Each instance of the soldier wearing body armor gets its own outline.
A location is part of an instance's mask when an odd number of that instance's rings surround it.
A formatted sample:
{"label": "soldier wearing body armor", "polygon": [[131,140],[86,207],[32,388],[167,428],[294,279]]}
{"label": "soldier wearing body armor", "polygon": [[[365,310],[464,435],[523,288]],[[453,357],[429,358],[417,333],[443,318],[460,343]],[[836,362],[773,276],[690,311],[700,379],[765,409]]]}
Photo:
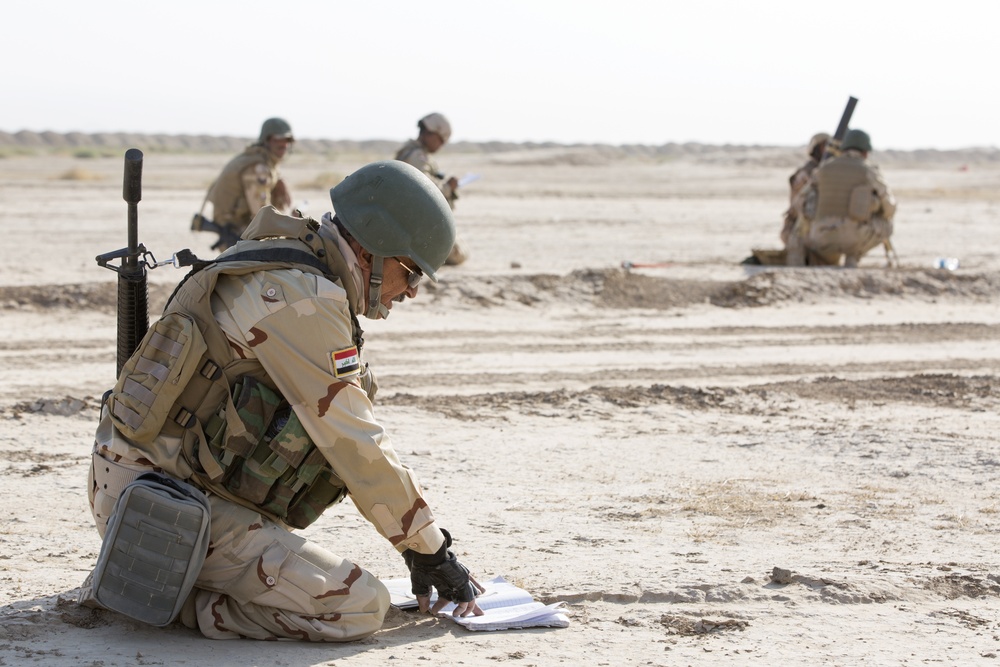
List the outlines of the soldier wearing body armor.
{"label": "soldier wearing body armor", "polygon": [[817,133],[810,140],[807,149],[808,160],[789,177],[790,194],[789,199],[789,207],[785,213],[784,224],[780,236],[782,242],[787,249],[789,237],[797,219],[797,213],[794,206],[796,197],[809,181],[813,173],[822,160],[830,135],[826,133]]}
{"label": "soldier wearing body armor", "polygon": [[872,147],[868,134],[860,130],[850,130],[845,135],[839,156],[825,161],[817,168],[807,186],[798,193],[793,205],[799,217],[789,238],[787,262],[791,267],[805,265],[807,255],[809,265],[822,265],[856,267],[864,254],[880,244],[887,243],[893,231],[893,219],[896,209],[896,201],[877,168],[866,161]]}
{"label": "soldier wearing body armor", "polygon": [[[418,138],[407,141],[397,152],[395,159],[408,163],[423,172],[440,189],[453,211],[458,195],[458,181],[456,177],[447,175],[439,169],[432,156],[436,152],[449,141],[452,131],[450,123],[445,116],[439,113],[432,113],[418,120]],[[449,265],[457,265],[463,263],[468,257],[457,241],[445,263]]]}
{"label": "soldier wearing body armor", "polygon": [[[263,123],[258,140],[229,162],[209,189],[203,206],[202,215],[207,204],[212,204],[212,218],[209,222],[225,231],[212,249],[222,251],[234,244],[261,208],[271,206],[284,213],[290,212],[292,204],[291,195],[278,170],[278,165],[284,158],[294,140],[291,126],[283,118],[269,118]],[[191,229],[198,231],[216,231],[200,225],[200,214],[195,219]]]}
{"label": "soldier wearing body armor", "polygon": [[454,242],[454,224],[446,199],[418,170],[395,160],[366,165],[331,190],[334,212],[316,220],[281,215],[271,206],[257,212],[242,241],[184,279],[126,366],[106,403],[96,438],[89,487],[91,508],[102,538],[116,526],[116,500],[139,474],[152,470],[192,485],[206,494],[210,505],[209,545],[190,595],[177,594],[180,621],[211,638],[299,639],[313,641],[348,641],[377,631],[390,604],[387,590],[373,574],[291,531],[311,524],[324,511],[350,494],[354,506],[404,558],[421,608],[426,612],[432,585],[442,599],[456,601],[456,615],[480,614],[474,582],[450,549],[451,537],[437,524],[412,471],[402,463],[372,409],[377,383],[364,357],[358,316],[386,318],[395,304],[417,296],[420,277],[435,278]]}

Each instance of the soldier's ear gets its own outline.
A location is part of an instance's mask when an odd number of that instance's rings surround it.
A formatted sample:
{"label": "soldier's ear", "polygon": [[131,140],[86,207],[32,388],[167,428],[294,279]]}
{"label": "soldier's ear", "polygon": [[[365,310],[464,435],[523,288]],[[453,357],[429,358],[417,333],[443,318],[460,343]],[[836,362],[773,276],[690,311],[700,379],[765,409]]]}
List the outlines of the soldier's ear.
{"label": "soldier's ear", "polygon": [[358,245],[355,249],[355,253],[358,259],[359,265],[363,270],[371,269],[372,263],[373,255]]}

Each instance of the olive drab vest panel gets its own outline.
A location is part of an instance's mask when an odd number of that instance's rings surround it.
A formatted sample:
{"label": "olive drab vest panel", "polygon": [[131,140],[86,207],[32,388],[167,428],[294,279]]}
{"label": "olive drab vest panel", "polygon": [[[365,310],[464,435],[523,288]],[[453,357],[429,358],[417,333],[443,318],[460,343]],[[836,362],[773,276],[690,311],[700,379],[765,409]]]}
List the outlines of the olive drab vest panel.
{"label": "olive drab vest panel", "polygon": [[860,186],[869,186],[868,171],[863,158],[844,155],[826,162],[816,171],[814,177],[818,192],[818,199],[815,219],[819,220],[827,217],[844,218],[849,217],[852,192]]}
{"label": "olive drab vest panel", "polygon": [[323,276],[323,264],[296,241],[278,239],[253,243],[253,252],[234,251],[185,278],[172,296],[161,319],[150,330],[125,368],[108,402],[117,428],[134,441],[154,447],[162,439],[181,442],[181,456],[190,464],[199,485],[223,497],[250,507],[299,529],[311,524],[327,507],[343,499],[346,489],[257,361],[238,357],[215,319],[210,300],[220,276],[290,268]]}
{"label": "olive drab vest panel", "polygon": [[211,202],[214,210],[213,214],[214,222],[221,225],[236,225],[244,228],[258,211],[250,209],[244,188],[242,176],[247,169],[254,169],[258,172],[257,177],[262,180],[261,186],[269,192],[273,189],[278,179],[276,163],[265,146],[251,145],[241,154],[232,159],[223,169],[217,180],[208,192],[207,200]]}

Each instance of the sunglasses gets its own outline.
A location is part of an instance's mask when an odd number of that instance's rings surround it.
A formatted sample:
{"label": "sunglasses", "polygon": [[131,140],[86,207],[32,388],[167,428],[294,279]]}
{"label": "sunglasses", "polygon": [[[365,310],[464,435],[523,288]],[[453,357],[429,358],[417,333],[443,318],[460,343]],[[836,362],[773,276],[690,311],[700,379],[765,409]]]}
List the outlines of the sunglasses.
{"label": "sunglasses", "polygon": [[397,257],[396,262],[408,273],[407,283],[410,288],[416,287],[420,282],[423,276],[423,274],[419,267],[415,268],[410,268],[400,260]]}

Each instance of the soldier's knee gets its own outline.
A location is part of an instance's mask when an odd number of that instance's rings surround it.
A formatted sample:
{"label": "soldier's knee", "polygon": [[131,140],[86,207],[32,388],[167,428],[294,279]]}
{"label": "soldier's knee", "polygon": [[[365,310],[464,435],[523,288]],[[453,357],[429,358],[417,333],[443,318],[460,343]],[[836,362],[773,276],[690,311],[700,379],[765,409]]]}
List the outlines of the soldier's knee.
{"label": "soldier's knee", "polygon": [[365,571],[365,579],[354,583],[351,588],[351,594],[364,603],[357,605],[346,605],[342,603],[336,605],[336,612],[331,608],[331,613],[336,615],[337,641],[351,641],[364,638],[380,630],[390,606],[390,598],[387,588],[376,578]]}

